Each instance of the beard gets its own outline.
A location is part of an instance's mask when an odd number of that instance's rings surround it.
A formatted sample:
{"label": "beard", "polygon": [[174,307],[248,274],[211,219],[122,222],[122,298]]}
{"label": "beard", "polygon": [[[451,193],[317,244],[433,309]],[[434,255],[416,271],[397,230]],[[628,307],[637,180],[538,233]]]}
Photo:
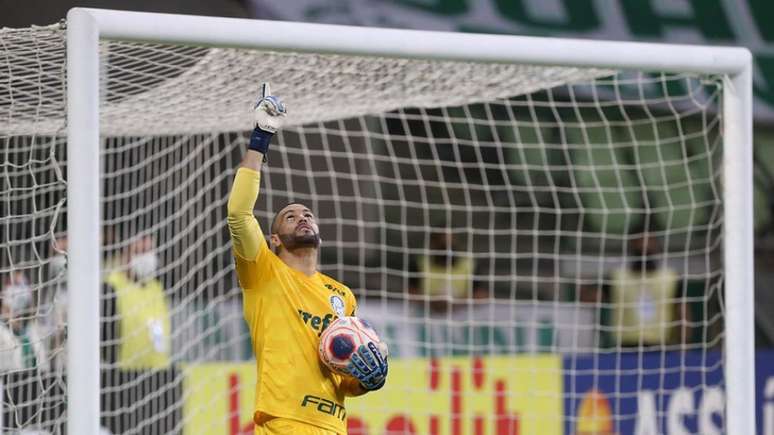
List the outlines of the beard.
{"label": "beard", "polygon": [[298,249],[313,248],[318,248],[321,240],[319,234],[312,231],[299,233],[294,231],[293,233],[280,235],[279,236],[285,249],[289,251],[294,251]]}

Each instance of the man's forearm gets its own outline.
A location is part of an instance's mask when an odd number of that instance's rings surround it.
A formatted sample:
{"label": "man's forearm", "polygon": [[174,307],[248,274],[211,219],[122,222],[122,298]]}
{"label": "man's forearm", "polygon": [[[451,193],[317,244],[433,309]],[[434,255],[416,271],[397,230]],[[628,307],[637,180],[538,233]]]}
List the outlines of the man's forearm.
{"label": "man's forearm", "polygon": [[368,392],[360,383],[357,379],[344,379],[342,382],[342,386],[346,396],[354,397],[363,395]]}
{"label": "man's forearm", "polygon": [[[261,243],[265,244],[260,227],[253,214],[253,208],[259,193],[260,181],[260,153],[253,151],[248,151],[243,161],[243,166],[238,170],[232,186],[227,206],[227,221],[235,253],[246,260],[254,260],[259,251]],[[249,165],[258,165],[258,169],[254,169]]]}
{"label": "man's forearm", "polygon": [[268,84],[263,84],[261,97],[254,108],[255,124],[249,143],[233,183],[227,206],[227,220],[235,254],[249,261],[254,261],[259,253],[261,246],[265,247],[265,241],[259,225],[253,214],[253,208],[257,199],[260,185],[260,172],[272,137],[277,131],[286,112],[283,103],[276,97],[270,95]]}
{"label": "man's forearm", "polygon": [[264,154],[257,151],[252,150],[248,149],[244,155],[240,166],[260,172],[261,168],[264,158]]}

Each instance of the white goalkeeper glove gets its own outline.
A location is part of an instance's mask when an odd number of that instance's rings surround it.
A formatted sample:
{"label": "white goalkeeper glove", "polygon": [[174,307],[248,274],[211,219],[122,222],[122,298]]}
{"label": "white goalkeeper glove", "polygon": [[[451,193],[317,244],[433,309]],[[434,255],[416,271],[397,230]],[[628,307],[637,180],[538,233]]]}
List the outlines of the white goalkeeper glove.
{"label": "white goalkeeper glove", "polygon": [[272,137],[282,125],[283,120],[287,113],[284,105],[278,97],[271,95],[270,88],[268,83],[263,83],[261,91],[261,96],[257,101],[253,109],[254,113],[255,124],[254,129],[251,135],[248,149],[260,152],[265,155],[267,154],[270,142]]}

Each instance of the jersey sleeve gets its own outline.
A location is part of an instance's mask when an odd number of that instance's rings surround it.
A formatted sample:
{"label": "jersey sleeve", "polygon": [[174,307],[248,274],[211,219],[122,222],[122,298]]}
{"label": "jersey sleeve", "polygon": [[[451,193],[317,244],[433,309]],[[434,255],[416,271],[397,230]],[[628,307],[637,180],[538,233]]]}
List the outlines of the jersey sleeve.
{"label": "jersey sleeve", "polygon": [[237,171],[229,197],[227,221],[236,262],[236,267],[241,286],[246,289],[255,287],[251,280],[255,280],[257,273],[248,273],[248,269],[254,269],[256,265],[269,249],[265,241],[264,235],[257,220],[253,214],[253,208],[258,196],[260,183],[260,172],[242,167]]}

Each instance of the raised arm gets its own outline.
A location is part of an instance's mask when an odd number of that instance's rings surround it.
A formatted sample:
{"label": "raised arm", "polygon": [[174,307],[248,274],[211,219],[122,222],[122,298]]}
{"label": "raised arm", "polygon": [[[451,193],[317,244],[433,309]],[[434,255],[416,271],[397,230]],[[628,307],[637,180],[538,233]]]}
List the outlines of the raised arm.
{"label": "raised arm", "polygon": [[[258,195],[260,182],[260,162],[263,156],[254,151],[248,151],[243,160],[243,164],[238,170],[233,183],[228,203],[227,221],[235,255],[249,261],[254,260],[259,252],[260,243],[265,243],[263,234],[258,223],[253,214],[254,205]],[[249,160],[257,159],[256,165],[251,165]]]}
{"label": "raised arm", "polygon": [[272,137],[277,131],[286,112],[284,105],[277,97],[270,95],[268,84],[263,84],[261,96],[254,108],[255,116],[255,127],[251,135],[250,142],[236,175],[229,198],[227,220],[235,254],[244,259],[250,261],[254,260],[258,254],[261,243],[265,243],[264,237],[259,225],[253,214],[253,210],[259,191],[261,166],[264,161]]}

